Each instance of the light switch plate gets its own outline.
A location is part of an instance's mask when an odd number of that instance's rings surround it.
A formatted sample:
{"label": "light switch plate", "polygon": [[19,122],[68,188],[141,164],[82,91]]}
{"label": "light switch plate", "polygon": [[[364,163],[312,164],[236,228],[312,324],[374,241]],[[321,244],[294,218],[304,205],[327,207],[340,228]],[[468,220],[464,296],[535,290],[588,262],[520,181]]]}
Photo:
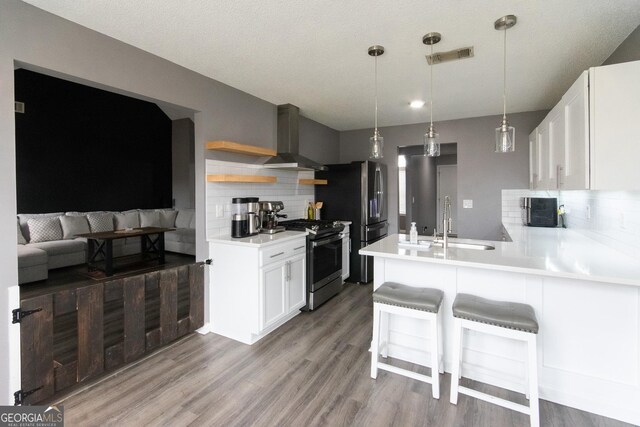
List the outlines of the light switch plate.
{"label": "light switch plate", "polygon": [[463,208],[468,209],[473,208],[473,200],[469,199],[464,199],[463,202]]}

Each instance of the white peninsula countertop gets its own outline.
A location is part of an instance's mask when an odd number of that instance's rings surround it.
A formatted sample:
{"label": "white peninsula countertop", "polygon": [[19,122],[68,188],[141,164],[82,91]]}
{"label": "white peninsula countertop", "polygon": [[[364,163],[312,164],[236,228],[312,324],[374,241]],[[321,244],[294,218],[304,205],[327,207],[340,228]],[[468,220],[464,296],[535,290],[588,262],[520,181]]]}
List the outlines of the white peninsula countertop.
{"label": "white peninsula countertop", "polygon": [[[360,250],[360,254],[378,257],[488,269],[547,276],[636,286],[640,286],[640,260],[632,257],[571,230],[559,228],[540,228],[509,225],[505,227],[513,242],[485,241],[451,238],[449,242],[459,242],[482,243],[494,246],[495,250],[485,250],[450,248],[445,252],[442,248],[436,247],[413,249],[401,243],[408,243],[408,235],[391,235]],[[420,236],[420,240],[431,241],[430,237]]]}

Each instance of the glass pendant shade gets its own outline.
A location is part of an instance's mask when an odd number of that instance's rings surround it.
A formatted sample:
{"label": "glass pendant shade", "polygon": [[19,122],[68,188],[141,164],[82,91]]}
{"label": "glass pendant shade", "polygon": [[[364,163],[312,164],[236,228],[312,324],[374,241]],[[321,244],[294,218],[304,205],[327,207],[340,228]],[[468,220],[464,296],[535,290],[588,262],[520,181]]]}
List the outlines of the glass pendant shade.
{"label": "glass pendant shade", "polygon": [[439,135],[433,131],[432,127],[429,132],[424,135],[424,155],[431,157],[436,157],[440,156],[440,150]]}
{"label": "glass pendant shade", "polygon": [[376,131],[372,137],[370,137],[370,159],[379,159],[383,158],[384,138],[380,136],[379,132]]}
{"label": "glass pendant shade", "polygon": [[497,153],[506,153],[515,151],[515,128],[509,125],[507,121],[503,120],[502,125],[495,129],[496,140],[495,151]]}

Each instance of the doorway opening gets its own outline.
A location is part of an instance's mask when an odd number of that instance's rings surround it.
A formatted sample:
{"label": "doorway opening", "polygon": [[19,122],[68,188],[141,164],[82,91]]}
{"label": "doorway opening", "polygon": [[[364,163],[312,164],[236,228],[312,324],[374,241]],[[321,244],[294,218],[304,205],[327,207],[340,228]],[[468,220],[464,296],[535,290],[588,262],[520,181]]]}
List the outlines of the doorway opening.
{"label": "doorway opening", "polygon": [[438,234],[442,232],[444,197],[449,196],[452,206],[453,234],[456,235],[457,225],[457,143],[441,144],[441,155],[437,157],[428,157],[424,155],[424,150],[422,145],[398,147],[398,192],[399,198],[398,203],[399,233],[408,233],[411,223],[415,222],[420,235],[432,235],[436,229]]}

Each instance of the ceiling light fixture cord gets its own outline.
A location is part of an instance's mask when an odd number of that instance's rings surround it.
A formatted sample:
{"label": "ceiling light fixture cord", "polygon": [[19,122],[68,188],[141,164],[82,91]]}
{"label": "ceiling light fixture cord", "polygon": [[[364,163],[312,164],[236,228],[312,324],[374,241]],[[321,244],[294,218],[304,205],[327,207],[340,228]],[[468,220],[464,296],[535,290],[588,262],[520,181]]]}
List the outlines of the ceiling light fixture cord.
{"label": "ceiling light fixture cord", "polygon": [[431,44],[430,47],[430,54],[431,58],[430,69],[430,121],[431,127],[433,124],[433,69],[432,71],[433,63],[433,44]]}
{"label": "ceiling light fixture cord", "polygon": [[377,53],[374,57],[375,67],[375,92],[374,90],[375,96],[375,134],[377,134],[378,130],[378,101],[377,80],[377,59],[378,55]]}
{"label": "ceiling light fixture cord", "polygon": [[504,31],[504,37],[503,58],[504,58],[503,63],[503,119],[506,119],[506,84],[507,86],[506,79],[506,50],[507,52],[506,45],[507,29],[506,25],[503,31]]}

